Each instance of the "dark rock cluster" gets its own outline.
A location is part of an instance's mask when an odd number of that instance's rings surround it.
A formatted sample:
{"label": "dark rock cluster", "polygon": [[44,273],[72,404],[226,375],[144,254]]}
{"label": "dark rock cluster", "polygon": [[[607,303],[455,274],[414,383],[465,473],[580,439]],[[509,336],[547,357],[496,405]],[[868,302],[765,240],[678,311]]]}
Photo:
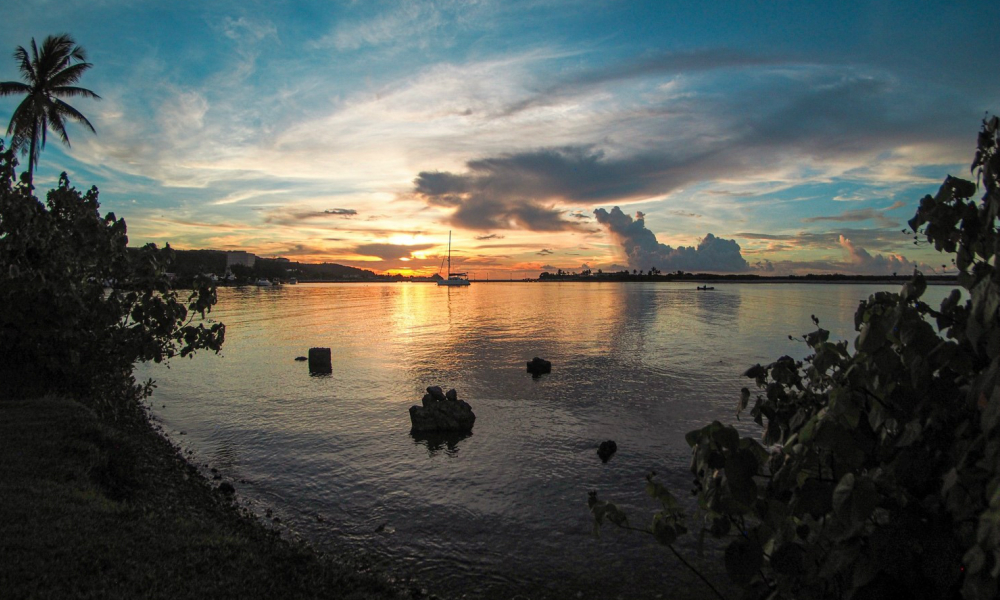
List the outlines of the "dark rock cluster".
{"label": "dark rock cluster", "polygon": [[466,432],[471,431],[476,418],[469,404],[464,401],[458,399],[456,390],[452,389],[445,393],[440,386],[432,386],[427,388],[427,392],[423,397],[421,406],[413,405],[409,410],[413,432]]}
{"label": "dark rock cluster", "polygon": [[551,362],[535,356],[531,361],[527,362],[527,372],[532,374],[533,376],[537,377],[543,374],[551,373]]}
{"label": "dark rock cluster", "polygon": [[602,461],[606,463],[617,450],[617,444],[612,440],[606,440],[608,441],[601,442],[597,452]]}

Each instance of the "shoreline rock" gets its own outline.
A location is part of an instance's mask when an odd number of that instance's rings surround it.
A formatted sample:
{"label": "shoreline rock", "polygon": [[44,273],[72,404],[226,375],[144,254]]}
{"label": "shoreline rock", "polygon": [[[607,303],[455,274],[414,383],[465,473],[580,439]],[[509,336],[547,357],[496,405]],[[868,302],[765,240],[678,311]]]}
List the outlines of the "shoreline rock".
{"label": "shoreline rock", "polygon": [[597,451],[598,456],[601,458],[602,462],[607,463],[608,461],[617,450],[617,444],[612,440],[606,440],[608,441],[601,442]]}
{"label": "shoreline rock", "polygon": [[535,356],[531,361],[527,362],[527,372],[532,374],[534,377],[538,377],[543,374],[551,373],[551,362]]}
{"label": "shoreline rock", "polygon": [[411,432],[471,432],[476,418],[470,406],[467,402],[458,399],[456,390],[452,389],[445,393],[440,386],[432,386],[427,388],[427,392],[423,397],[420,405],[414,405],[410,407],[409,412],[411,423]]}

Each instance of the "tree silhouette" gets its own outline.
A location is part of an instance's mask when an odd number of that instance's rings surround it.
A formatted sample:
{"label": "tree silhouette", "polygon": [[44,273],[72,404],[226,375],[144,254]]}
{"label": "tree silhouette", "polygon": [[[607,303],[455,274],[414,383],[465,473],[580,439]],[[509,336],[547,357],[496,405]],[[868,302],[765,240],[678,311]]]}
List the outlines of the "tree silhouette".
{"label": "tree silhouette", "polygon": [[29,156],[28,165],[28,181],[32,181],[34,169],[38,163],[40,151],[45,147],[48,128],[52,129],[66,145],[71,146],[65,126],[66,118],[77,121],[96,133],[93,126],[84,115],[61,99],[80,96],[96,99],[101,98],[89,89],[73,86],[92,65],[86,61],[86,53],[68,34],[45,37],[40,50],[32,37],[29,51],[20,45],[13,54],[24,82],[0,82],[0,96],[25,94],[25,98],[14,111],[6,133],[12,137],[11,148]]}

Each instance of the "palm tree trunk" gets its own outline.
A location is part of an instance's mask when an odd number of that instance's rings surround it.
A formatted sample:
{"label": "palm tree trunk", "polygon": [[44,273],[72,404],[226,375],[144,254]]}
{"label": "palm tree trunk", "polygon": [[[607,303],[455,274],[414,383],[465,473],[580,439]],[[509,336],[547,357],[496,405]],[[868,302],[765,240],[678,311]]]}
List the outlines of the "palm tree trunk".
{"label": "palm tree trunk", "polygon": [[32,127],[32,133],[29,142],[29,153],[28,176],[28,182],[29,186],[33,186],[33,169],[35,165],[35,151],[37,142],[38,128],[37,120],[34,120]]}

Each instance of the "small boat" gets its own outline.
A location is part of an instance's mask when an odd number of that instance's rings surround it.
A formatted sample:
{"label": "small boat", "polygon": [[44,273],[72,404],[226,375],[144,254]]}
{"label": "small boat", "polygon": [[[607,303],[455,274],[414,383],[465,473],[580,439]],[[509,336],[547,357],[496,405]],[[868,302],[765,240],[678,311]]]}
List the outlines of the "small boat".
{"label": "small boat", "polygon": [[255,283],[256,286],[261,287],[269,287],[273,285],[272,282],[265,278],[259,278]]}
{"label": "small boat", "polygon": [[451,231],[449,231],[448,259],[448,274],[446,279],[442,279],[437,282],[437,286],[466,286],[470,285],[467,273],[451,273]]}
{"label": "small boat", "polygon": [[714,287],[710,287],[706,285],[704,286],[699,286],[695,289],[700,290],[712,290],[716,289]]}
{"label": "small boat", "polygon": [[298,283],[296,278],[291,278],[290,280],[289,278],[288,284],[292,285],[296,285]]}

